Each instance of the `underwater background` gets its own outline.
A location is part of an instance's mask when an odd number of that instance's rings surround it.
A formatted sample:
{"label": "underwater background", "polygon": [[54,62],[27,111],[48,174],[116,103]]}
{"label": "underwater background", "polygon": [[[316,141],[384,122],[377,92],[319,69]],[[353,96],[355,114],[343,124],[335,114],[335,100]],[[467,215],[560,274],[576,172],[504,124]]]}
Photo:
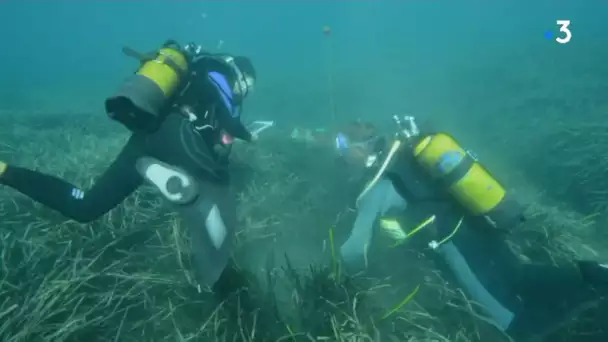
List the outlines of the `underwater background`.
{"label": "underwater background", "polygon": [[[368,300],[370,307],[357,308],[360,317],[378,316],[403,298],[421,281],[428,283],[400,319],[382,326],[341,316],[352,305],[350,291],[362,291],[357,284],[339,284],[324,271],[330,260],[328,229],[335,227],[338,244],[347,236],[353,213],[348,208],[359,189],[341,181],[348,170],[337,169],[329,161],[331,157],[289,141],[287,134],[294,127],[333,128],[359,118],[388,129],[393,114],[413,114],[455,134],[461,143],[471,149],[537,216],[514,240],[524,253],[546,243],[544,259],[582,257],[604,260],[608,259],[608,181],[605,174],[608,169],[608,74],[607,1],[480,1],[415,0],[357,1],[4,1],[0,2],[0,38],[5,42],[0,59],[0,159],[66,177],[86,188],[113,159],[129,135],[123,127],[106,119],[102,103],[138,65],[120,51],[124,45],[143,51],[153,50],[168,38],[201,44],[211,50],[251,56],[258,73],[258,87],[246,106],[244,120],[275,120],[277,127],[255,146],[235,151],[238,171],[255,171],[240,181],[240,215],[248,234],[242,241],[242,267],[252,273],[251,308],[228,301],[221,308],[209,298],[200,298],[186,281],[180,256],[183,252],[178,221],[145,189],[99,222],[87,226],[70,222],[6,189],[0,195],[3,278],[0,288],[0,336],[3,341],[70,340],[235,340],[242,341],[308,340],[308,336],[344,341],[377,340],[374,328],[401,341],[497,341],[500,337],[488,328],[480,328],[459,297],[420,262],[393,274],[382,268],[382,257],[395,258],[394,252],[378,256],[375,289],[389,276],[390,292]],[[559,332],[549,340],[605,341],[608,335],[597,320],[582,318],[579,326]],[[559,35],[557,20],[571,20],[572,41],[563,45],[545,37],[546,31]],[[341,310],[317,299],[335,296]],[[293,319],[277,323],[276,310]],[[283,277],[273,280],[271,269],[282,270]],[[80,270],[78,276],[62,269]],[[250,332],[259,323],[258,336]],[[307,276],[295,274],[303,268]],[[345,332],[335,333],[338,324]]]}
{"label": "underwater background", "polygon": [[[220,50],[252,56],[260,75],[260,89],[249,114],[276,118],[287,125],[295,120],[325,124],[328,110],[328,73],[333,76],[333,91],[338,118],[375,118],[395,112],[433,113],[447,117],[465,127],[473,110],[486,102],[512,101],[519,95],[506,92],[527,91],[551,84],[556,90],[569,94],[567,83],[586,74],[584,69],[600,62],[605,31],[602,23],[607,5],[605,1],[541,1],[530,3],[522,1],[267,1],[2,1],[0,34],[9,47],[2,59],[3,86],[0,94],[5,107],[43,106],[57,110],[101,110],[104,98],[137,64],[123,55],[121,49],[124,45],[143,50],[153,49],[159,41],[168,37],[181,41],[196,41],[215,51],[219,40],[224,41]],[[556,19],[571,19],[575,37],[565,46],[543,37],[547,30],[557,33]],[[498,121],[504,114],[489,111],[475,121]],[[465,100],[473,102],[464,113],[460,107]],[[332,29],[330,37],[321,33],[325,24]]]}

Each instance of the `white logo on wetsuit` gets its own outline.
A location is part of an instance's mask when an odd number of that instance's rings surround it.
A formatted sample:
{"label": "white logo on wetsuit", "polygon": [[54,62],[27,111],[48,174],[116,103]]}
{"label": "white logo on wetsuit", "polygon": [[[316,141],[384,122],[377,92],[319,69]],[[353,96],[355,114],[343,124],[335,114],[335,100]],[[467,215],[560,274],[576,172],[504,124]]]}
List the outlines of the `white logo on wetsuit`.
{"label": "white logo on wetsuit", "polygon": [[79,200],[84,198],[84,192],[81,190],[77,188],[73,188],[71,193],[71,197]]}

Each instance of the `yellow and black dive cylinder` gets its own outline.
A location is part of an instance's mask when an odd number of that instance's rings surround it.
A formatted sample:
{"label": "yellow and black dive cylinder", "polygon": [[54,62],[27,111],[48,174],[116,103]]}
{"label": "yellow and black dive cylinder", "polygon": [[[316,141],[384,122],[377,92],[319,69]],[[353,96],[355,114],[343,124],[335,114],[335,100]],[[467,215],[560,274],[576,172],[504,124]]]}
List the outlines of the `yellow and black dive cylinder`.
{"label": "yellow and black dive cylinder", "polygon": [[423,137],[414,144],[413,153],[416,159],[432,177],[439,180],[459,203],[472,215],[482,217],[495,228],[509,230],[524,221],[523,207],[511,198],[505,189],[482,165],[457,143],[455,139],[446,133],[435,133]]}
{"label": "yellow and black dive cylinder", "polygon": [[141,64],[140,68],[124,82],[117,92],[105,101],[106,112],[111,118],[120,122],[133,131],[147,130],[155,126],[161,118],[163,110],[173,96],[179,92],[183,85],[189,68],[189,60],[185,52],[175,43],[170,41],[166,43],[158,51],[148,54],[140,54],[128,48],[124,49],[125,54],[140,60]]}

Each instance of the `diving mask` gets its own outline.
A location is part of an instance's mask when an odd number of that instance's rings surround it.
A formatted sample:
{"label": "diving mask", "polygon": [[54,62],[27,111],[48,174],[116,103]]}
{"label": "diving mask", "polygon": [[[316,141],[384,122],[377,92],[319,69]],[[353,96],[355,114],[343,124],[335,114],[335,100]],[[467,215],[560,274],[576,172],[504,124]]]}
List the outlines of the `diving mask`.
{"label": "diving mask", "polygon": [[379,140],[379,137],[373,137],[367,140],[358,142],[351,142],[347,136],[342,133],[338,133],[335,139],[335,146],[339,154],[344,157],[348,157],[359,160],[363,160],[366,168],[369,168],[375,165],[378,159],[378,152],[375,148]]}
{"label": "diving mask", "polygon": [[338,133],[338,134],[335,139],[335,144],[336,148],[341,154],[347,150],[349,145],[348,142],[348,138],[342,133]]}

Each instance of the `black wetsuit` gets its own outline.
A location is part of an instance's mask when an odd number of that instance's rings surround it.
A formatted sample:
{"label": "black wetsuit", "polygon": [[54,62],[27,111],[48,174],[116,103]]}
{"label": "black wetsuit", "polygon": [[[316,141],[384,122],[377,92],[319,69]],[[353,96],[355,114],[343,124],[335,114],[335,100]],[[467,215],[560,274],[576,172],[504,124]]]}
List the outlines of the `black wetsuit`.
{"label": "black wetsuit", "polygon": [[[207,77],[197,77],[179,100],[181,104],[187,105],[198,117],[197,122],[191,122],[180,110],[180,106],[173,106],[155,131],[148,133],[134,133],[111,165],[89,190],[82,191],[69,182],[47,174],[15,166],[9,165],[0,178],[0,183],[15,189],[36,201],[78,222],[87,222],[95,220],[118,205],[145,181],[135,164],[145,156],[183,170],[197,182],[199,197],[194,203],[176,206],[188,226],[193,243],[193,251],[198,264],[200,282],[213,283],[219,275],[217,270],[205,275],[208,268],[222,268],[208,265],[212,256],[202,247],[208,245],[203,226],[209,223],[210,213],[219,214],[229,233],[235,230],[235,199],[228,192],[227,153],[217,152],[229,148],[222,145],[220,131],[224,130],[235,137],[247,141],[251,141],[251,135],[237,117],[229,116],[216,88]],[[207,65],[194,65],[200,75],[207,75]],[[222,254],[229,250],[229,240]]]}
{"label": "black wetsuit", "polygon": [[[597,284],[599,271],[604,270],[592,262],[578,262],[569,266],[557,267],[549,265],[524,264],[507,245],[504,234],[487,225],[486,221],[465,215],[463,224],[450,240],[431,253],[448,277],[455,280],[472,299],[486,307],[498,325],[517,340],[543,335],[551,331],[577,312],[583,305],[599,298],[592,285],[598,285],[605,288],[606,284]],[[437,235],[433,238],[439,241],[453,232],[463,214],[463,210],[425,174],[410,153],[401,153],[387,174],[397,192],[408,202],[408,212],[412,212],[422,220],[436,214],[435,229]]]}

